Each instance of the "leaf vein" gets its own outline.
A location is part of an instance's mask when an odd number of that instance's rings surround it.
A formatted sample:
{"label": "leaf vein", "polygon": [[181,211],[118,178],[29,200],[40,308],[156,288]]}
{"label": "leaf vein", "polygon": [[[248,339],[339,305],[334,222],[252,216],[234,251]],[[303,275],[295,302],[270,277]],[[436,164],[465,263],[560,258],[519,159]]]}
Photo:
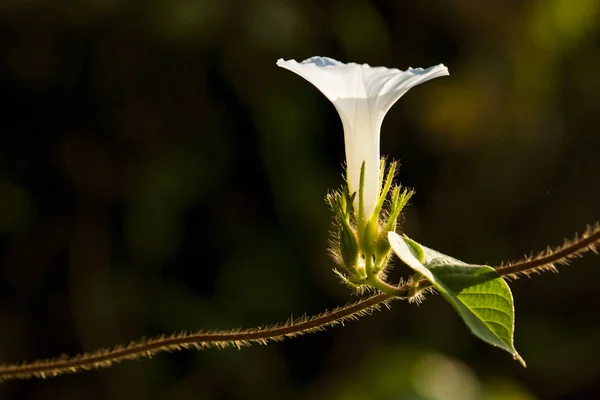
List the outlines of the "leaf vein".
{"label": "leaf vein", "polygon": [[482,306],[469,306],[467,305],[468,308],[473,309],[487,309],[492,310],[498,312],[507,316],[512,320],[512,315],[508,312],[502,309],[496,307]]}

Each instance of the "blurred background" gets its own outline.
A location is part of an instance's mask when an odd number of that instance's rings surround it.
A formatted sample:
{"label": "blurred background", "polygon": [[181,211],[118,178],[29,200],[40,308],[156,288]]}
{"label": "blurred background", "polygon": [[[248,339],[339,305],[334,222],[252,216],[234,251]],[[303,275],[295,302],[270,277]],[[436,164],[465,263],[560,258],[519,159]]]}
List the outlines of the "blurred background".
{"label": "blurred background", "polygon": [[[0,9],[0,363],[89,351],[148,336],[183,330],[224,329],[268,324],[358,300],[336,278],[326,251],[331,220],[323,195],[342,184],[343,130],[335,108],[308,82],[274,65],[278,58],[301,60],[315,55],[404,69],[445,63],[452,75],[415,87],[390,110],[382,129],[382,154],[402,161],[399,180],[418,191],[406,213],[402,230],[423,244],[469,262],[494,265],[558,243],[600,218],[600,77],[600,2],[595,0],[477,1],[255,0],[1,0]],[[511,356],[476,339],[440,296],[430,296],[419,306],[397,301],[387,310],[329,330],[280,343],[237,350],[187,351],[47,381],[34,380],[0,385],[0,399],[308,399],[515,400],[600,398],[600,304],[595,283],[600,279],[600,257],[589,256],[560,271],[511,283],[516,305],[516,346],[529,365],[524,370]],[[397,265],[398,278],[409,271]]]}

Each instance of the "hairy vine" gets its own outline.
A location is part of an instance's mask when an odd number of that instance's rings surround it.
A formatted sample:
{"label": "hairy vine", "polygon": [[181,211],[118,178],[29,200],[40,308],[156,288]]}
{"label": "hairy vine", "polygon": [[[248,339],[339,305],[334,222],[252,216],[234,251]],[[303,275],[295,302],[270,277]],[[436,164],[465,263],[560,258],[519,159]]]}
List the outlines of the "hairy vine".
{"label": "hairy vine", "polygon": [[[278,341],[321,330],[367,315],[384,306],[389,307],[389,303],[395,299],[408,299],[412,292],[414,282],[410,281],[398,288],[396,296],[380,293],[359,301],[321,313],[311,317],[306,316],[270,326],[226,331],[215,331],[188,333],[184,332],[147,339],[143,339],[107,349],[103,349],[70,357],[62,356],[57,358],[10,364],[0,364],[0,382],[17,379],[48,378],[66,374],[109,367],[121,361],[148,358],[162,352],[171,352],[186,349],[195,349],[235,347],[239,349],[254,343],[265,345],[271,341]],[[556,265],[568,265],[573,259],[591,251],[597,254],[600,241],[600,223],[586,228],[583,234],[554,248],[548,248],[534,256],[526,257],[520,261],[503,264],[496,268],[498,275],[511,278],[546,271],[556,271]],[[431,286],[421,280],[418,284],[421,290]]]}

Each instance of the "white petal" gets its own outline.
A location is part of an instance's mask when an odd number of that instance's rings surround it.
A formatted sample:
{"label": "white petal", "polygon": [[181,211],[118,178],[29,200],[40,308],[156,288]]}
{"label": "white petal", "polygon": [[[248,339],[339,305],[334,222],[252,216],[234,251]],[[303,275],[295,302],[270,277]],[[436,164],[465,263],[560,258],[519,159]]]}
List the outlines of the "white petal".
{"label": "white petal", "polygon": [[[313,57],[299,63],[294,60],[286,61],[280,58],[276,64],[281,67],[289,70],[301,76],[320,90],[330,101],[334,102],[339,98],[354,98],[358,96],[357,89],[365,91],[362,83],[361,66],[353,63],[345,64],[333,59],[325,57]],[[366,93],[362,93],[359,97],[366,98]]]}
{"label": "white petal", "polygon": [[[365,161],[365,176],[363,196],[364,200],[364,210],[366,218],[370,216],[377,202],[379,187],[380,129],[384,116],[393,104],[412,87],[431,79],[448,74],[447,68],[442,64],[426,69],[417,68],[404,71],[382,67],[371,67],[367,64],[343,63],[327,57],[313,57],[299,63],[294,60],[286,61],[282,59],[277,61],[277,65],[298,74],[311,83],[318,89],[333,103],[341,117],[344,129],[348,183],[352,193],[359,189],[361,165]],[[358,208],[358,195],[355,200],[355,208]]]}

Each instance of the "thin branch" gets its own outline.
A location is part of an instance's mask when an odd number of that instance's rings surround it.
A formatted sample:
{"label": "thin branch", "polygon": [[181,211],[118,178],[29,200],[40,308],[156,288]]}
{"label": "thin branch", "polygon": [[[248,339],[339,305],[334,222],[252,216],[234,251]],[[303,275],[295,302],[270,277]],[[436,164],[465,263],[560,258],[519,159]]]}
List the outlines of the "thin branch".
{"label": "thin branch", "polygon": [[172,335],[134,341],[125,346],[119,346],[109,349],[101,349],[91,353],[86,353],[71,357],[63,356],[53,359],[40,360],[16,364],[8,364],[0,365],[0,382],[14,379],[45,378],[54,377],[69,373],[75,373],[94,369],[107,368],[124,360],[130,360],[144,358],[149,358],[161,352],[168,352],[191,348],[199,350],[212,347],[217,348],[235,347],[239,348],[256,343],[265,345],[270,341],[279,341],[308,333],[319,331],[335,325],[342,324],[346,321],[355,320],[380,308],[382,304],[386,306],[394,298],[385,294],[377,294],[369,298],[310,317],[304,317],[274,326],[240,330],[188,333],[177,333]]}
{"label": "thin branch", "polygon": [[557,272],[556,265],[569,265],[574,258],[582,257],[584,253],[590,251],[598,255],[598,246],[600,243],[600,223],[597,223],[593,226],[588,226],[580,238],[576,235],[574,239],[570,241],[565,239],[563,245],[553,248],[549,247],[535,256],[529,256],[515,262],[504,264],[496,268],[496,270],[500,276],[505,276],[509,278],[515,278],[522,274],[528,276],[532,273],[540,273],[544,271],[550,271]]}
{"label": "thin branch", "polygon": [[[371,313],[383,305],[387,306],[392,299],[407,298],[414,283],[408,282],[398,288],[398,298],[385,294],[378,294],[348,305],[310,317],[305,317],[272,326],[240,330],[188,333],[182,333],[130,342],[127,346],[119,346],[109,349],[104,349],[71,357],[63,356],[57,358],[14,364],[0,364],[0,382],[15,379],[46,378],[93,369],[107,368],[124,360],[149,358],[161,352],[168,352],[191,348],[197,349],[235,347],[239,348],[256,343],[265,345],[270,341],[279,341],[308,333],[319,331]],[[600,243],[600,223],[592,227],[588,226],[582,236],[553,249],[549,248],[534,257],[527,257],[520,261],[501,265],[495,269],[501,277],[515,277],[521,274],[539,273],[548,270],[556,270],[555,265],[568,265],[573,258],[580,257],[586,252],[591,251],[598,255],[597,247]],[[431,286],[427,281],[419,281],[419,289],[425,289]]]}

